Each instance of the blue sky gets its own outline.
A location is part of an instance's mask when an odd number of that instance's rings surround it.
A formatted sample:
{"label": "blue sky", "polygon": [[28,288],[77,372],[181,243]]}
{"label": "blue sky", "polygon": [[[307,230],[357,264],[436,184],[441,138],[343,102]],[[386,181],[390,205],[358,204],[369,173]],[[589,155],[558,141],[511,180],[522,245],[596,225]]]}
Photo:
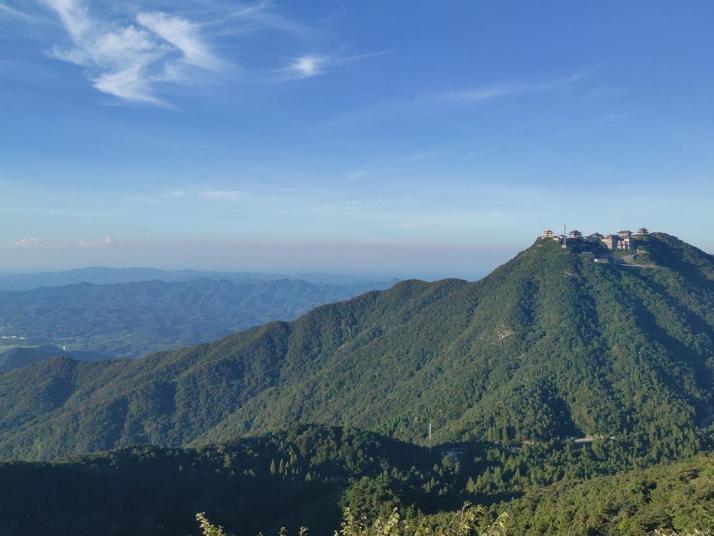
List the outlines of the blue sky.
{"label": "blue sky", "polygon": [[714,6],[711,2],[611,1],[590,2],[428,1],[268,1],[247,3],[219,0],[168,1],[0,0],[0,271],[55,269],[93,264],[209,268],[284,272],[322,271],[426,276],[449,275],[476,277],[529,244],[545,226],[608,232],[642,226],[670,232],[708,251],[713,251],[714,161]]}

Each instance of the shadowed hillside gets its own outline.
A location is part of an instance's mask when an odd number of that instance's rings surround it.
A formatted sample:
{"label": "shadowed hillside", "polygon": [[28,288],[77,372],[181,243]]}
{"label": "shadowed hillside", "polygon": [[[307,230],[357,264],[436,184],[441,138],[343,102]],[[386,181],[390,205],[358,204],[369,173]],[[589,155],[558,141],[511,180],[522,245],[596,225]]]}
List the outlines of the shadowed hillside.
{"label": "shadowed hillside", "polygon": [[508,513],[508,534],[568,536],[613,534],[639,536],[658,528],[689,530],[714,528],[714,458],[703,455],[672,464],[584,481],[579,480],[608,468],[608,444],[591,449],[504,449],[480,443],[419,447],[355,429],[302,427],[286,431],[198,449],[168,449],[146,446],[83,457],[54,464],[14,462],[0,464],[0,523],[3,535],[41,534],[47,536],[136,535],[167,536],[198,533],[193,514],[203,512],[234,534],[274,534],[284,525],[295,535],[299,526],[310,526],[310,534],[330,536],[338,525],[342,508],[348,506],[358,519],[370,520],[399,508],[407,521],[423,517],[429,526],[445,528],[452,512],[467,501],[489,506],[493,515],[483,519],[488,526],[500,511]]}

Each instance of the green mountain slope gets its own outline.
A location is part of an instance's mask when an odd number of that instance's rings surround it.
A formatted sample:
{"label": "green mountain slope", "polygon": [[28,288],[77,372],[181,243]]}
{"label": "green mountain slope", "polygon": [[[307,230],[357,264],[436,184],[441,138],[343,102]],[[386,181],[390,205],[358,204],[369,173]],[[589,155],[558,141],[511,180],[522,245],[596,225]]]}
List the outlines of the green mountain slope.
{"label": "green mountain slope", "polygon": [[[587,535],[645,535],[655,528],[714,529],[714,457],[702,455],[677,463],[582,482],[583,468],[604,463],[608,450],[567,447],[561,450],[501,449],[492,445],[474,443],[427,448],[420,447],[359,430],[321,427],[301,427],[290,430],[197,450],[136,447],[52,464],[15,462],[0,464],[0,529],[3,535],[153,535],[197,534],[193,514],[201,510],[236,534],[275,533],[280,526],[288,526],[293,534],[298,526],[306,524],[314,535],[334,534],[342,507],[349,505],[356,514],[372,518],[399,506],[407,515],[433,514],[434,524],[448,515],[436,513],[456,509],[466,500],[489,505],[493,513],[505,511],[510,514],[510,534]],[[554,486],[543,486],[554,478],[561,481]],[[543,471],[556,471],[546,478]],[[489,486],[501,492],[488,493]]]}
{"label": "green mountain slope", "polygon": [[427,424],[432,421],[435,441],[472,438],[494,441],[539,441],[571,436],[609,437],[659,458],[697,447],[696,423],[705,423],[712,410],[712,374],[714,370],[714,258],[666,234],[655,234],[640,242],[642,265],[598,264],[577,245],[563,251],[556,242],[541,240],[481,281],[403,282],[383,292],[372,292],[346,302],[320,307],[292,322],[276,322],[197,347],[157,354],[140,360],[85,364],[61,359],[0,375],[0,454],[5,457],[48,458],[139,443],[174,446],[219,441],[308,422],[355,426],[415,441],[426,441]]}
{"label": "green mountain slope", "polygon": [[74,351],[93,351],[116,357],[138,357],[150,352],[189,345],[211,340],[273,320],[290,320],[316,306],[345,299],[375,288],[384,288],[385,283],[367,282],[344,285],[316,284],[298,280],[255,281],[239,284],[226,280],[198,279],[178,282],[150,281],[98,285],[83,283],[66,286],[40,288],[18,292],[0,291],[0,336],[21,336],[36,345],[65,346]]}

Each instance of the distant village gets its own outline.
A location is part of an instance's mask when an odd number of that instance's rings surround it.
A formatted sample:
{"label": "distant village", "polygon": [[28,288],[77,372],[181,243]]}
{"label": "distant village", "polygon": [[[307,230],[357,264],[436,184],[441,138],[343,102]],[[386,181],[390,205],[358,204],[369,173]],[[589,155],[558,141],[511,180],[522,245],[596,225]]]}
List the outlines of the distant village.
{"label": "distant village", "polygon": [[592,243],[602,243],[610,250],[621,250],[628,251],[634,248],[633,239],[643,238],[649,234],[649,231],[644,227],[635,232],[624,230],[620,231],[616,234],[603,235],[598,232],[585,236],[579,230],[573,230],[566,234],[556,234],[550,229],[546,229],[541,236],[542,239],[551,239],[559,242],[566,249],[569,241],[584,241]]}

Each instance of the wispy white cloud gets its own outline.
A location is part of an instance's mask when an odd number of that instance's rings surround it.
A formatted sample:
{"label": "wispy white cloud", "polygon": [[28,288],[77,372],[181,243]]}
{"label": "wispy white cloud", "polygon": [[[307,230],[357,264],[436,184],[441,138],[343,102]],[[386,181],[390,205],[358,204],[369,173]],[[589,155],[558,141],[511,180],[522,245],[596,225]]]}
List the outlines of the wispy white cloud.
{"label": "wispy white cloud", "polygon": [[296,75],[297,77],[304,78],[321,74],[326,66],[327,58],[321,56],[311,55],[306,55],[294,59],[286,69],[285,72]]}
{"label": "wispy white cloud", "polygon": [[373,53],[347,56],[337,56],[308,54],[302,55],[292,59],[287,66],[277,71],[280,74],[289,79],[303,79],[321,75],[338,66],[347,63],[379,56],[386,54],[384,52]]}
{"label": "wispy white cloud", "polygon": [[422,162],[435,159],[441,156],[441,152],[431,149],[433,150],[424,150],[414,153],[406,155],[402,158],[403,161],[409,163],[418,162]]}
{"label": "wispy white cloud", "polygon": [[235,34],[244,34],[251,31],[269,30],[290,34],[299,39],[305,41],[312,40],[321,36],[320,32],[309,26],[282,16],[274,7],[274,2],[270,0],[260,0],[251,4],[243,4],[236,8],[234,3],[230,4],[231,8],[223,10],[220,15],[213,17],[209,24],[218,28],[219,32],[226,35]]}
{"label": "wispy white cloud", "polygon": [[239,190],[204,190],[199,193],[199,197],[206,199],[224,201],[232,201],[241,200],[245,198],[245,193]]}
{"label": "wispy white cloud", "polygon": [[513,95],[520,93],[528,92],[526,87],[506,86],[495,86],[455,91],[445,93],[441,96],[444,100],[464,102],[478,102],[487,101]]}
{"label": "wispy white cloud", "polygon": [[202,38],[199,25],[186,19],[169,15],[161,12],[138,13],[137,20],[144,28],[149,30],[180,51],[183,55],[185,62],[191,65],[210,70],[215,70],[223,67],[223,62],[214,55]]}
{"label": "wispy white cloud", "polygon": [[16,240],[13,244],[14,247],[24,248],[37,247],[43,245],[42,240],[34,237],[27,237]]}
{"label": "wispy white cloud", "polygon": [[5,17],[9,17],[22,19],[26,21],[30,21],[33,20],[33,17],[27,13],[19,9],[7,4],[3,2],[0,2],[0,18]]}
{"label": "wispy white cloud", "polygon": [[77,243],[77,247],[82,248],[103,248],[110,247],[116,244],[116,240],[110,235],[101,239],[87,240],[82,240]]}
{"label": "wispy white cloud", "polygon": [[42,0],[45,5],[58,16],[71,41],[70,47],[55,47],[51,53],[53,57],[85,67],[93,86],[100,91],[127,101],[160,104],[165,103],[157,94],[157,85],[168,83],[188,83],[198,71],[218,71],[226,65],[215,56],[203,35],[201,25],[184,17],[154,11],[137,13],[133,20],[116,21],[107,16],[97,16],[83,0]]}
{"label": "wispy white cloud", "polygon": [[358,169],[348,172],[345,176],[345,180],[350,181],[355,181],[365,177],[370,173],[364,169]]}
{"label": "wispy white cloud", "polygon": [[595,69],[579,71],[567,76],[551,80],[521,83],[511,83],[477,87],[451,91],[446,91],[432,96],[430,100],[460,104],[478,104],[504,98],[532,94],[545,94],[569,90],[592,75]]}
{"label": "wispy white cloud", "polygon": [[[150,0],[139,2],[109,3],[86,0],[35,0],[44,10],[38,18],[46,23],[48,16],[58,21],[66,33],[66,40],[50,46],[48,53],[53,58],[81,66],[94,89],[127,102],[171,106],[166,97],[166,90],[175,85],[188,85],[200,80],[202,84],[211,79],[206,73],[213,73],[216,80],[238,72],[243,76],[251,76],[251,67],[228,62],[217,52],[226,39],[239,35],[244,37],[255,32],[269,32],[290,33],[304,47],[326,36],[312,28],[282,15],[271,0],[257,0],[252,3],[238,3],[233,0],[189,0],[179,6],[169,0]],[[280,75],[280,79],[302,79],[324,74],[340,65],[384,54],[380,52],[348,56],[339,54],[304,54],[286,61],[282,68],[255,68],[253,74],[257,77]],[[0,0],[0,15],[27,17],[11,2]]]}

